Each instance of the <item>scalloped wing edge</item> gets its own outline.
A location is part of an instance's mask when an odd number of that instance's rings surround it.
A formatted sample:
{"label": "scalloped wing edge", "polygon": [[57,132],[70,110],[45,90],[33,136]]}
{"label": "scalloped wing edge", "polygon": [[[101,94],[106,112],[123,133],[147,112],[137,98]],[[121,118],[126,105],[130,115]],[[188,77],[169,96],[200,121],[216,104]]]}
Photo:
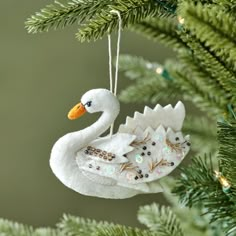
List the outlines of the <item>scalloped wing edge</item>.
{"label": "scalloped wing edge", "polygon": [[145,131],[147,127],[151,127],[155,130],[161,125],[165,127],[166,128],[170,128],[174,130],[175,131],[181,131],[185,116],[185,108],[184,104],[180,101],[175,105],[174,109],[170,104],[164,107],[163,107],[159,104],[156,105],[154,109],[152,109],[147,106],[145,106],[144,111],[143,113],[137,112],[134,113],[134,117],[127,117],[126,119],[126,123],[119,126],[118,132],[121,133],[125,133],[136,134],[135,130],[139,127],[139,129]]}

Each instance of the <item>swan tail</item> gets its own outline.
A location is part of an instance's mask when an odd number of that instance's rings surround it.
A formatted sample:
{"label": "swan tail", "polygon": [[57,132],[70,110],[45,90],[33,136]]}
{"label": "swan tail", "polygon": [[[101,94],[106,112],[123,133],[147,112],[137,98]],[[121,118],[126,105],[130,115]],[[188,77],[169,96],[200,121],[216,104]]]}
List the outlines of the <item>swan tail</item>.
{"label": "swan tail", "polygon": [[127,133],[134,134],[138,136],[142,133],[149,127],[155,130],[161,125],[165,128],[170,128],[175,131],[180,131],[182,128],[183,123],[185,116],[185,109],[184,105],[180,100],[173,108],[171,105],[168,105],[163,107],[160,105],[158,103],[154,109],[152,109],[146,106],[143,113],[135,112],[134,116],[133,118],[129,117],[127,117],[126,122],[125,124],[120,125],[118,133]]}

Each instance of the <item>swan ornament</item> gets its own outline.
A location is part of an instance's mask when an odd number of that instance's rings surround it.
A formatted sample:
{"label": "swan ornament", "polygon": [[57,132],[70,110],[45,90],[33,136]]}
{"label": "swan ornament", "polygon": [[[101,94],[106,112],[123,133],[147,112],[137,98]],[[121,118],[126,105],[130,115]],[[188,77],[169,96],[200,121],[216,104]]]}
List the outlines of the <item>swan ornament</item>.
{"label": "swan ornament", "polygon": [[185,115],[185,109],[182,102],[178,102],[174,108],[170,105],[163,107],[158,104],[152,109],[146,106],[143,113],[135,112],[134,117],[127,117],[125,124],[119,126],[117,134],[100,137],[111,125],[114,121],[119,113],[120,107],[118,100],[109,90],[103,89],[94,89],[85,93],[81,98],[81,102],[72,108],[68,114],[68,118],[73,120],[81,116],[87,112],[89,113],[102,112],[100,118],[92,125],[82,130],[66,134],[57,141],[52,148],[50,160],[50,165],[53,172],[62,183],[80,194],[104,198],[117,199],[129,198],[138,194],[155,193],[163,191],[159,181],[162,177],[167,175],[177,167],[190,150],[190,139],[189,135],[183,137],[181,130]]}

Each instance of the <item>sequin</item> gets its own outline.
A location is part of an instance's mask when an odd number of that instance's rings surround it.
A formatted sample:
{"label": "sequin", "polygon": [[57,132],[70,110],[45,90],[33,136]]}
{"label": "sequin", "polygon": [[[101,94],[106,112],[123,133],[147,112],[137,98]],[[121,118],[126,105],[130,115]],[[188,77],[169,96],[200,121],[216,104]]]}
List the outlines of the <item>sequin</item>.
{"label": "sequin", "polygon": [[109,166],[106,168],[106,172],[108,175],[112,175],[115,171],[115,167],[113,166]]}
{"label": "sequin", "polygon": [[163,151],[168,154],[171,153],[171,149],[170,148],[166,146],[166,147],[163,148]]}
{"label": "sequin", "polygon": [[156,171],[157,174],[162,174],[162,171],[161,170],[157,168]]}
{"label": "sequin", "polygon": [[178,160],[182,159],[182,154],[180,153],[179,152],[176,156]]}
{"label": "sequin", "polygon": [[134,178],[134,174],[129,172],[126,174],[126,178],[129,180],[132,180]]}
{"label": "sequin", "polygon": [[142,163],[143,161],[143,157],[138,154],[137,154],[135,158],[137,163]]}
{"label": "sequin", "polygon": [[159,135],[156,136],[157,141],[162,142],[163,140],[163,136]]}

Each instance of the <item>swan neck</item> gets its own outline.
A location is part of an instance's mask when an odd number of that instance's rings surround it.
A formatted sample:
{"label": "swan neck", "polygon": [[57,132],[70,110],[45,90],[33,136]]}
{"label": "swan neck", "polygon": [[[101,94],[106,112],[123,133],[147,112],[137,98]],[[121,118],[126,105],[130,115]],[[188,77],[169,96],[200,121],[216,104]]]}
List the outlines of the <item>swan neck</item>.
{"label": "swan neck", "polygon": [[117,114],[113,114],[109,112],[105,111],[104,111],[97,121],[94,123],[89,127],[85,129],[91,136],[91,141],[98,137],[106,131],[114,121],[117,116]]}

